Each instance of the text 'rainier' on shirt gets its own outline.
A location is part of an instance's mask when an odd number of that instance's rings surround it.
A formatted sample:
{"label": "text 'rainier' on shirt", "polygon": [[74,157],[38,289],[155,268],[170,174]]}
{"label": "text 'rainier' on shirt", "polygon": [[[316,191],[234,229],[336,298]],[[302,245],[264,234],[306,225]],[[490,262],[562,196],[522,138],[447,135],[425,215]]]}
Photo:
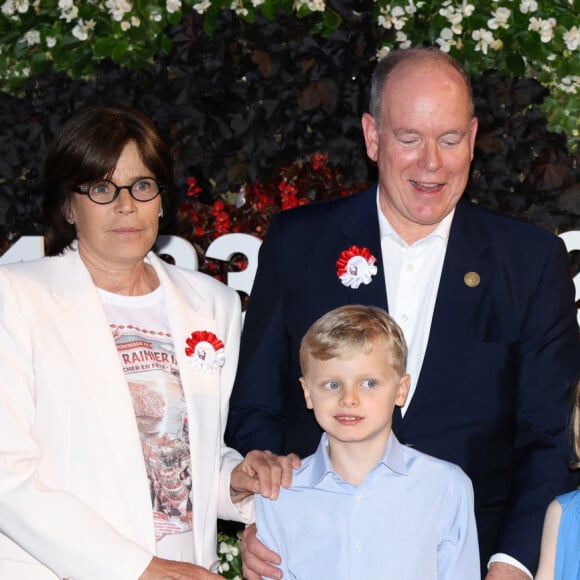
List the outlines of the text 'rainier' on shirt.
{"label": "text 'rainier' on shirt", "polygon": [[137,421],[150,486],[156,539],[158,543],[168,536],[185,534],[185,541],[191,545],[192,516],[191,484],[191,460],[187,411],[177,362],[164,304],[162,289],[160,287],[152,293],[141,296],[122,296],[100,290],[123,370],[126,377]]}

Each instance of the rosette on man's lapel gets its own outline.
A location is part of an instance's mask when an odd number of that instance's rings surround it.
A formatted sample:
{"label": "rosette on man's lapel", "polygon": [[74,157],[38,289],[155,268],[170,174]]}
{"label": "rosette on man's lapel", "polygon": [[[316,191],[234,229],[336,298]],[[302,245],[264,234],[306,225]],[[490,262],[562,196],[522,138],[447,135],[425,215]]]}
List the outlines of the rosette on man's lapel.
{"label": "rosette on man's lapel", "polygon": [[337,269],[337,276],[345,286],[356,289],[362,284],[369,284],[372,280],[372,276],[376,275],[378,269],[375,265],[376,259],[366,247],[360,248],[356,245],[352,245],[346,250],[341,253],[336,263]]}

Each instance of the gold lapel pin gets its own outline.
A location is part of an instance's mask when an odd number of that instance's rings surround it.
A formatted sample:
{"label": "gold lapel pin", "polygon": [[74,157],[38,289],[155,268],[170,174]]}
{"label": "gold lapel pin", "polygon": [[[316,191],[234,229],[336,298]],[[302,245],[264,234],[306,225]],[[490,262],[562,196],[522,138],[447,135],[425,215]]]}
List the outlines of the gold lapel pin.
{"label": "gold lapel pin", "polygon": [[464,276],[464,282],[468,287],[473,288],[477,287],[480,284],[481,280],[480,275],[476,272],[475,272],[469,271],[471,272],[467,272]]}

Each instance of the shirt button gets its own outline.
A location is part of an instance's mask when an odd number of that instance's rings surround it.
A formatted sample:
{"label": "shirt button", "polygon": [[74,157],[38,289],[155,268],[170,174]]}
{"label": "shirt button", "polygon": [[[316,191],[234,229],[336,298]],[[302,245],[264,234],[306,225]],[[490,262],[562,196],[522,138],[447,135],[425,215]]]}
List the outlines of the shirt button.
{"label": "shirt button", "polygon": [[406,267],[407,271],[411,272],[412,271],[414,270],[414,264],[412,263],[408,263]]}
{"label": "shirt button", "polygon": [[401,320],[404,322],[407,322],[409,318],[408,315],[404,314],[401,316]]}
{"label": "shirt button", "polygon": [[355,498],[358,502],[358,500],[362,499],[362,494],[359,492],[358,491],[355,495]]}

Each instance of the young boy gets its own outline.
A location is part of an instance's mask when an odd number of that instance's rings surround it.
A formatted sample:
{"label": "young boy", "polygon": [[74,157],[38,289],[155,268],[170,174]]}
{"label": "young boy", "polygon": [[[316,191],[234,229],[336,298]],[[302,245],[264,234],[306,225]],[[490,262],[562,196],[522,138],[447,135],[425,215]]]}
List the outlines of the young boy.
{"label": "young boy", "polygon": [[459,467],[402,445],[391,431],[392,415],[395,406],[403,406],[409,389],[410,377],[405,373],[407,350],[401,329],[385,311],[376,307],[352,305],[334,309],[314,323],[303,338],[300,353],[302,376],[300,380],[307,405],[325,432],[316,452],[302,461],[301,467],[294,472],[291,489],[282,489],[278,500],[272,502],[256,495],[256,521],[259,540],[281,556],[284,579],[313,580],[339,579],[358,580],[481,580],[471,481]]}

